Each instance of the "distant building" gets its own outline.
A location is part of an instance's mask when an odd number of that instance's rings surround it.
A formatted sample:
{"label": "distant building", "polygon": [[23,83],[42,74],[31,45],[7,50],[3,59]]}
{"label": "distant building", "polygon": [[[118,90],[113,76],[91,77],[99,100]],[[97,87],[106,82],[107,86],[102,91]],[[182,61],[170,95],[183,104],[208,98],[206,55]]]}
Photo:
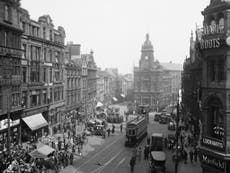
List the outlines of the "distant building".
{"label": "distant building", "polygon": [[141,54],[141,58],[139,62],[139,67],[135,67],[134,70],[134,99],[137,105],[148,105],[153,110],[157,110],[160,98],[163,92],[162,87],[161,89],[163,78],[163,69],[159,62],[154,60],[154,52],[153,47],[148,34],[146,34],[146,39],[143,45],[142,44]]}
{"label": "distant building", "polygon": [[65,64],[64,73],[65,89],[64,93],[65,101],[65,116],[64,120],[68,127],[74,125],[76,121],[75,120],[80,118],[80,109],[82,105],[81,100],[81,67],[77,62],[72,59],[73,57],[70,56],[71,53],[69,45],[67,45],[65,53],[65,58],[64,62]]}
{"label": "distant building", "polygon": [[162,86],[165,88],[165,87],[169,88],[164,91],[164,96],[166,92],[168,94],[167,98],[165,98],[166,104],[167,105],[175,105],[177,103],[178,99],[179,90],[181,89],[181,74],[183,70],[183,66],[182,64],[178,64],[170,62],[171,63],[160,63],[162,66],[164,70],[164,78],[167,79],[168,79],[168,84]]}

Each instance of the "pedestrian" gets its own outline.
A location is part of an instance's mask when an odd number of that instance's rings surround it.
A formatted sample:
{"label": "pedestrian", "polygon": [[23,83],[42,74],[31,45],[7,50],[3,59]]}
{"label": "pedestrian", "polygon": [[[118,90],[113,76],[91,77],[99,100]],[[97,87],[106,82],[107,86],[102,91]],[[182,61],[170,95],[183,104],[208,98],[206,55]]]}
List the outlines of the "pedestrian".
{"label": "pedestrian", "polygon": [[108,133],[108,138],[110,135],[110,129],[109,127],[107,131]]}
{"label": "pedestrian", "polygon": [[197,162],[198,152],[197,148],[195,146],[194,153],[194,161]]}
{"label": "pedestrian", "polygon": [[81,157],[81,150],[79,144],[78,147],[78,153]]}
{"label": "pedestrian", "polygon": [[144,148],[144,160],[148,160],[148,147],[146,145]]}
{"label": "pedestrian", "polygon": [[141,160],[142,148],[140,147],[138,147],[138,151],[136,152],[138,152],[138,156],[139,160]]}
{"label": "pedestrian", "polygon": [[75,145],[73,145],[72,148],[72,153],[75,153]]}
{"label": "pedestrian", "polygon": [[120,132],[122,133],[123,126],[121,122],[120,127]]}
{"label": "pedestrian", "polygon": [[73,165],[73,160],[74,156],[72,152],[71,151],[70,158],[70,164]]}
{"label": "pedestrian", "polygon": [[115,125],[113,123],[112,128],[112,134],[116,133],[115,132]]}
{"label": "pedestrian", "polygon": [[192,148],[189,152],[190,162],[193,163],[193,158],[194,152],[193,154]]}
{"label": "pedestrian", "polygon": [[187,164],[187,161],[188,155],[185,149],[183,153],[185,154],[183,154],[184,156],[184,164]]}
{"label": "pedestrian", "polygon": [[134,170],[135,162],[135,158],[133,156],[130,160],[130,167],[132,173]]}
{"label": "pedestrian", "polygon": [[147,140],[147,145],[150,145],[150,137],[148,135]]}

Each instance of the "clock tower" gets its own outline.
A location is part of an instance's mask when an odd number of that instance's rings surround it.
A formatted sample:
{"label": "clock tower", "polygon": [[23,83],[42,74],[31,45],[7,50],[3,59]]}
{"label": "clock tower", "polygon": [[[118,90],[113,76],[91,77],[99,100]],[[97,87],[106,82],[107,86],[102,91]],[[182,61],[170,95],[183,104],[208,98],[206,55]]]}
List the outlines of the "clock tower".
{"label": "clock tower", "polygon": [[149,34],[146,34],[146,37],[144,43],[141,48],[141,56],[139,62],[139,67],[135,67],[134,70],[134,97],[136,105],[143,105],[148,106],[153,110],[157,111],[158,109],[158,104],[160,96],[162,92],[161,86],[163,70],[162,66],[160,65],[158,61],[154,61],[153,48],[151,41],[149,39]]}
{"label": "clock tower", "polygon": [[151,68],[152,63],[153,65],[154,60],[154,56],[153,52],[154,52],[152,44],[150,40],[149,39],[149,34],[146,34],[146,39],[143,45],[142,44],[141,54],[141,58],[139,62],[140,69],[141,68]]}

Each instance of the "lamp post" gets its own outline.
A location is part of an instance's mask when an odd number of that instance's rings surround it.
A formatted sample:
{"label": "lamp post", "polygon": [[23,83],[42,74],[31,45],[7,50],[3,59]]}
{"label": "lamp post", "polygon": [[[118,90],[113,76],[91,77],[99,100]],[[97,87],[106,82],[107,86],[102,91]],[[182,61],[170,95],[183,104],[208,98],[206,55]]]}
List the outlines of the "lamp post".
{"label": "lamp post", "polygon": [[10,138],[11,135],[10,130],[10,113],[11,105],[10,100],[11,102],[10,97],[10,89],[9,87],[7,94],[7,151],[10,156],[10,143],[11,145]]}
{"label": "lamp post", "polygon": [[178,130],[179,120],[179,98],[178,96],[178,100],[176,108],[177,109],[176,114],[176,151],[175,155],[176,153],[175,162],[175,173],[179,172],[178,171],[178,144],[179,130],[178,132],[179,128]]}

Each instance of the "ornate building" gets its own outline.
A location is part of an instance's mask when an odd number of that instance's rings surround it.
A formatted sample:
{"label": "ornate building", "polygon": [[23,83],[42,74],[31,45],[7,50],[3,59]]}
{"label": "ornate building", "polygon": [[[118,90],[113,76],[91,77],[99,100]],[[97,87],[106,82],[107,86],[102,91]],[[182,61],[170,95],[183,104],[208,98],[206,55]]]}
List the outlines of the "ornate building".
{"label": "ornate building", "polygon": [[20,4],[20,0],[0,0],[0,137],[1,149],[6,144],[7,140],[7,127],[11,126],[11,141],[19,142],[20,136],[19,120],[22,114],[23,108],[23,104],[21,101],[21,88],[22,84],[21,67],[21,57],[22,53],[21,48],[21,36],[23,31],[20,27],[19,14]]}
{"label": "ornate building", "polygon": [[201,165],[203,169],[203,172],[216,173],[230,172],[230,100],[230,59],[229,36],[230,28],[229,30],[230,20],[230,0],[211,0],[209,5],[204,10],[202,13],[204,17],[201,39],[199,41],[199,47],[202,60],[202,126],[202,135],[200,147],[200,151]]}
{"label": "ornate building", "polygon": [[[27,134],[38,137],[43,136],[44,132],[52,134],[62,129],[63,125],[64,103],[64,86],[63,82],[64,56],[64,46],[65,32],[62,26],[55,30],[52,20],[49,15],[42,16],[36,21],[30,19],[29,13],[25,10],[21,8],[21,27],[23,28],[24,32],[22,39],[22,48],[24,51],[22,58],[23,90],[22,88],[23,101],[26,107],[23,117],[24,122],[23,135],[27,141]],[[31,124],[36,124],[33,128]],[[49,129],[46,127],[49,123]]]}
{"label": "ornate building", "polygon": [[146,39],[143,45],[142,44],[141,54],[141,58],[139,62],[139,67],[135,67],[134,70],[134,99],[137,105],[149,105],[152,110],[157,110],[158,108],[158,102],[161,96],[162,92],[163,92],[161,88],[163,79],[163,69],[159,62],[154,60],[154,52],[153,47],[148,34],[146,34]]}

